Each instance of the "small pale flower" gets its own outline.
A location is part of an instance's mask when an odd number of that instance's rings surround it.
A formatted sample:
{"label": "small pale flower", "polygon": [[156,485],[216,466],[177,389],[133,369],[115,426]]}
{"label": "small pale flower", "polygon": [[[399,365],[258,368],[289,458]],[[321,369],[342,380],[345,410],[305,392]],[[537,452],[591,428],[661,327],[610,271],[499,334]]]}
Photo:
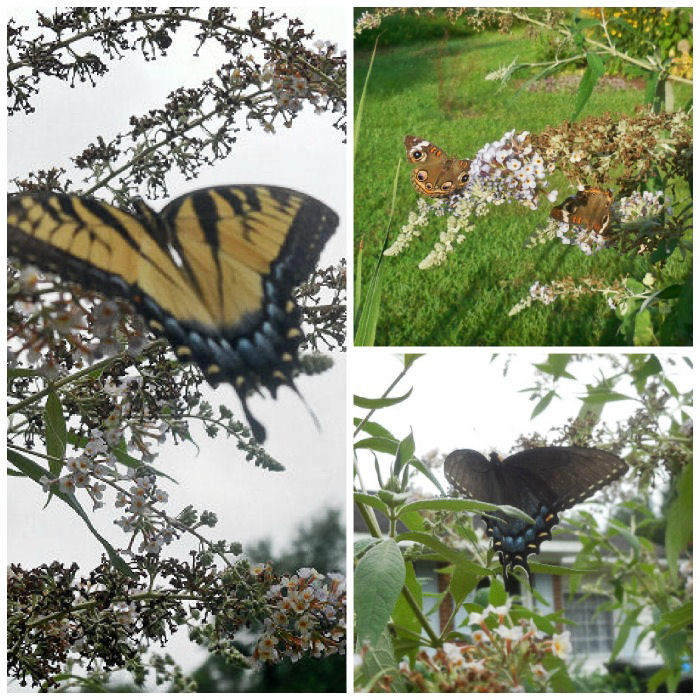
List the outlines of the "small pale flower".
{"label": "small pale flower", "polygon": [[519,641],[523,635],[522,628],[519,627],[509,628],[502,624],[500,624],[494,631],[502,638],[508,640],[515,641]]}
{"label": "small pale flower", "polygon": [[572,646],[570,638],[570,632],[568,630],[560,634],[553,635],[551,643],[552,645],[552,650],[556,656],[562,659],[567,659],[571,653],[572,649]]}
{"label": "small pale flower", "polygon": [[550,673],[540,664],[535,664],[532,668],[533,676],[537,679],[541,681],[547,681],[550,675]]}

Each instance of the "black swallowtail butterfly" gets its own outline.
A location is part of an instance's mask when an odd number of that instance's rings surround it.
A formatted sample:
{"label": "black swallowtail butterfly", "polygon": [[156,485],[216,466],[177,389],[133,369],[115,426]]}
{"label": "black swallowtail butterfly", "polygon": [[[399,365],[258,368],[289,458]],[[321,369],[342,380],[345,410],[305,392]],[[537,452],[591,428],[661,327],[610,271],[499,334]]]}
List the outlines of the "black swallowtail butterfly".
{"label": "black swallowtail butterfly", "polygon": [[495,453],[490,454],[490,461],[477,451],[466,449],[454,451],[445,458],[444,473],[449,483],[462,495],[493,504],[515,506],[535,519],[535,525],[498,512],[498,519],[483,515],[487,534],[491,537],[503,568],[504,580],[508,582],[508,570],[512,571],[516,565],[522,566],[530,577],[527,556],[539,553],[541,542],[552,539],[551,530],[559,521],[558,513],[584,500],[604,486],[616,480],[626,472],[628,467],[624,461],[612,453],[597,449],[584,447],[544,447],[522,451],[501,461]]}

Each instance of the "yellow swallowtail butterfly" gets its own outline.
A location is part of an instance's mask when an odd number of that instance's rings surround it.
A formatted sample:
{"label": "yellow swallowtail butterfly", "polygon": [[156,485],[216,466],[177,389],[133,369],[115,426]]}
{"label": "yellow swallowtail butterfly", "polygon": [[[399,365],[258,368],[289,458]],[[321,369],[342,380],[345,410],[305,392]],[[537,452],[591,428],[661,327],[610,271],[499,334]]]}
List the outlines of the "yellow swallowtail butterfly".
{"label": "yellow swallowtail butterfly", "polygon": [[88,197],[45,192],[8,195],[8,255],[54,272],[88,289],[130,301],[156,335],[167,337],[180,361],[197,363],[212,386],[229,381],[235,388],[255,438],[262,443],[266,430],[250,413],[245,398],[262,385],[275,397],[279,385],[293,386],[292,373],[298,365],[298,348],[304,337],[300,328],[301,314],[293,298],[293,291],[314,269],[324,245],[338,225],[338,215],[320,201],[291,189],[262,185],[233,185],[195,190],[172,201],[158,214],[139,199],[134,203],[138,216]]}

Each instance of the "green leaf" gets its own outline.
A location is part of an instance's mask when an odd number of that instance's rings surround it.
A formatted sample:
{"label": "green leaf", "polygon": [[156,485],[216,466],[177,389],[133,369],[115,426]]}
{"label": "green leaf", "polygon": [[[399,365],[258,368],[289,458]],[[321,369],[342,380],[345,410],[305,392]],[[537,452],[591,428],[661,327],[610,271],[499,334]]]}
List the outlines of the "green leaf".
{"label": "green leaf", "polygon": [[454,601],[455,607],[459,607],[470,593],[475,590],[480,578],[465,567],[461,565],[454,565],[449,585],[450,592]]}
{"label": "green leaf", "polygon": [[496,607],[503,605],[507,601],[508,596],[503,583],[499,577],[495,577],[490,581],[489,594],[489,603]]}
{"label": "green leaf", "polygon": [[353,495],[355,502],[362,503],[380,511],[388,516],[388,509],[385,503],[381,499],[374,495],[360,492],[355,492]]}
{"label": "green leaf", "polygon": [[[362,430],[372,436],[386,438],[398,442],[398,441],[390,431],[380,424],[372,421],[365,421],[362,426]],[[354,425],[357,426],[363,420],[360,418],[354,418]]]}
{"label": "green leaf", "polygon": [[[369,692],[378,681],[383,680],[386,676],[391,677],[397,675],[396,663],[391,632],[385,627],[377,643],[366,651],[361,668],[361,677],[360,681],[363,685],[363,689]],[[405,684],[402,678],[393,678],[390,683],[391,691],[395,693],[405,691]],[[357,648],[361,648],[360,644],[356,644]]]}
{"label": "green leaf", "polygon": [[405,580],[405,572],[404,561],[397,542],[392,539],[387,539],[378,544],[366,553],[358,563],[354,571],[355,586],[356,641],[360,646],[366,642],[373,646],[378,642],[390,619]]}
{"label": "green leaf", "polygon": [[414,501],[403,506],[396,512],[400,515],[408,512],[417,511],[447,511],[452,512],[471,511],[479,513],[499,510],[498,506],[481,501],[453,498],[433,498]]}
{"label": "green leaf", "polygon": [[[400,595],[398,599],[392,615],[392,619],[396,625],[404,629],[396,633],[408,643],[409,649],[405,649],[402,653],[408,653],[413,662],[420,646],[413,638],[417,639],[421,631],[421,624],[404,595]],[[416,576],[412,561],[405,561],[405,579],[404,584],[417,603],[420,608],[422,608],[423,593],[421,585]],[[413,635],[405,635],[403,630],[413,633]]]}
{"label": "green leaf", "polygon": [[422,532],[426,530],[426,524],[423,516],[417,512],[402,512],[398,519],[406,526],[408,530],[419,532]]}
{"label": "green leaf", "polygon": [[621,624],[617,627],[617,635],[612,648],[610,659],[611,662],[618,656],[628,639],[631,631],[635,627],[640,611],[637,607],[626,614],[624,619]]}
{"label": "green leaf", "polygon": [[659,622],[668,628],[664,631],[656,634],[659,639],[683,630],[689,631],[693,623],[693,602],[689,601],[661,615]]}
{"label": "green leaf", "polygon": [[411,466],[433,483],[434,486],[438,489],[440,493],[444,495],[444,489],[442,485],[433,470],[429,469],[420,459],[414,457],[409,462]]}
{"label": "green leaf", "polygon": [[637,346],[648,346],[658,344],[655,337],[651,315],[649,309],[638,312],[635,318],[634,325],[633,343]]}
{"label": "green leaf", "polygon": [[384,398],[372,399],[355,395],[353,402],[355,406],[367,409],[378,409],[396,405],[408,399],[412,392],[412,387],[407,393],[401,396],[393,398]]}
{"label": "green leaf", "polygon": [[369,282],[366,298],[362,302],[361,310],[355,325],[355,346],[370,346],[374,345],[376,334],[376,328],[380,310],[383,266],[379,264]]}
{"label": "green leaf", "polygon": [[410,461],[414,454],[415,448],[415,442],[411,431],[408,436],[402,440],[399,444],[396,452],[393,470],[394,475],[398,476],[405,464]]}
{"label": "green leaf", "polygon": [[469,559],[465,552],[461,552],[453,549],[446,545],[438,538],[432,535],[424,533],[409,532],[407,533],[402,533],[396,537],[396,542],[409,541],[417,542],[429,548],[446,561],[466,567],[467,570],[477,575],[486,576],[492,574],[491,570],[483,568]]}
{"label": "green leaf", "polygon": [[665,536],[665,549],[669,571],[674,581],[677,577],[677,564],[679,554],[685,550],[692,538],[693,510],[693,490],[692,469],[687,465],[676,480],[675,487],[676,495],[669,507],[667,513],[667,522]]}
{"label": "green leaf", "polygon": [[354,443],[354,449],[367,449],[389,454],[395,455],[398,444],[398,441],[392,438],[391,439],[382,437],[373,437],[369,438],[364,438]]}
{"label": "green leaf", "polygon": [[583,569],[552,565],[530,560],[528,563],[532,572],[554,575],[565,575],[569,576],[578,575],[591,575],[596,573],[596,570],[592,569]]}
{"label": "green leaf", "polygon": [[362,265],[364,253],[364,240],[360,239],[357,253],[355,257],[354,282],[353,317],[357,320],[360,309],[360,301],[362,297]]}
{"label": "green leaf", "polygon": [[599,55],[593,52],[588,52],[586,55],[587,63],[591,70],[598,79],[603,76],[605,71],[605,67],[603,61]]}
{"label": "green leaf", "polygon": [[358,559],[366,551],[381,541],[379,538],[368,537],[364,537],[363,539],[357,540],[353,543],[353,556]]}
{"label": "green leaf", "polygon": [[562,353],[560,354],[549,354],[545,363],[533,364],[540,372],[552,375],[556,380],[563,377],[569,379],[575,379],[576,377],[567,371],[567,367],[572,357],[569,353]]}
{"label": "green leaf", "polygon": [[588,391],[585,399],[585,403],[594,405],[599,404],[604,404],[610,402],[617,401],[632,400],[632,397],[618,392],[603,388],[588,386]]}
{"label": "green leaf", "polygon": [[62,470],[66,450],[67,434],[66,423],[61,402],[57,394],[53,390],[48,394],[44,410],[45,437],[49,471],[54,478],[59,476]]}
{"label": "green leaf", "polygon": [[[93,535],[103,546],[113,566],[124,575],[134,579],[133,572],[108,541],[97,532],[75,495],[61,492],[58,488],[52,487],[51,492],[76,512],[83,520]],[[8,461],[34,481],[41,485],[41,477],[53,478],[50,472],[14,450],[8,448],[7,455]]]}
{"label": "green leaf", "polygon": [[410,368],[415,361],[424,355],[424,353],[404,353],[404,368],[406,369]]}
{"label": "green leaf", "polygon": [[557,394],[554,390],[550,390],[536,405],[531,414],[531,419],[533,419],[544,411],[548,407],[551,402],[557,395]]}
{"label": "green leaf", "polygon": [[589,65],[579,83],[578,90],[575,101],[574,109],[570,118],[570,121],[574,122],[582,111],[589,99],[598,80],[599,76]]}

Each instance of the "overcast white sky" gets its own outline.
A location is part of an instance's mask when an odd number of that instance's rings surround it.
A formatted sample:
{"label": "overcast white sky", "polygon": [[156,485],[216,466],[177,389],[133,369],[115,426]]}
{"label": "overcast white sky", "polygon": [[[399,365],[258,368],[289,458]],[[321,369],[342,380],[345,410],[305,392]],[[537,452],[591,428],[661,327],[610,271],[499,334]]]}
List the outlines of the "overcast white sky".
{"label": "overcast white sky", "polygon": [[[279,550],[301,526],[328,507],[345,508],[345,415],[346,357],[336,352],[334,369],[320,376],[298,379],[298,388],[323,425],[319,433],[299,398],[288,388],[281,389],[278,401],[254,397],[250,401],[251,412],[268,428],[267,450],[288,468],[284,473],[267,473],[250,465],[224,437],[212,440],[199,433],[199,453],[193,445],[164,446],[154,466],[176,478],[180,485],[159,484],[170,492],[170,512],[175,515],[185,504],[214,511],[220,517],[217,529],[208,533],[214,539],[236,539],[246,544],[270,537]],[[56,80],[44,79],[34,115],[16,115],[9,121],[7,179],[59,164],[70,171],[70,159],[101,134],[108,140],[117,132],[128,130],[128,117],[162,105],[168,92],[179,86],[197,86],[226,60],[221,53],[192,56],[196,43],[193,39],[190,51],[180,47],[166,58],[145,64],[139,52],[129,52],[123,60],[110,63],[110,71],[95,88],[79,83],[73,90]],[[291,130],[280,126],[274,135],[242,129],[232,155],[217,167],[203,170],[198,180],[187,182],[176,172],[167,181],[172,198],[205,185],[264,183],[292,187],[320,199],[340,214],[340,227],[323,252],[320,265],[330,265],[346,255],[346,149],[340,132],[332,128],[333,115],[316,116],[307,105]],[[29,566],[58,559],[78,562],[84,570],[97,564],[103,550],[73,513],[56,499],[44,510],[45,495],[33,484],[11,479],[8,488],[8,560]],[[287,15],[300,17],[307,28],[317,29],[316,39],[329,40],[347,49],[345,40],[351,21],[350,12],[336,8],[288,8]],[[128,544],[112,524],[115,511],[107,507],[95,514],[94,524],[118,547]],[[231,386],[221,386],[208,396],[214,405],[225,403],[240,417],[240,406]],[[188,672],[205,658],[205,653],[176,645],[178,659]],[[174,556],[186,556],[193,543],[185,540],[165,552]],[[24,9],[11,13],[25,23],[32,22],[32,13]],[[250,11],[241,9],[238,16],[245,19]],[[158,210],[167,202],[150,202]],[[80,187],[78,176],[73,176],[74,185]]]}

